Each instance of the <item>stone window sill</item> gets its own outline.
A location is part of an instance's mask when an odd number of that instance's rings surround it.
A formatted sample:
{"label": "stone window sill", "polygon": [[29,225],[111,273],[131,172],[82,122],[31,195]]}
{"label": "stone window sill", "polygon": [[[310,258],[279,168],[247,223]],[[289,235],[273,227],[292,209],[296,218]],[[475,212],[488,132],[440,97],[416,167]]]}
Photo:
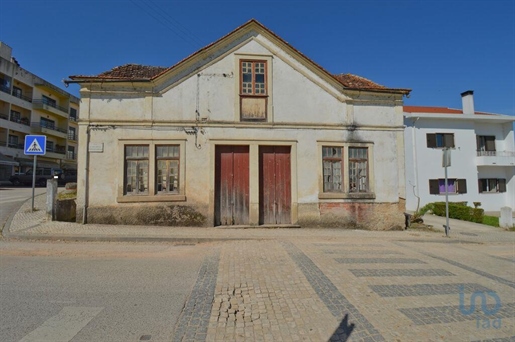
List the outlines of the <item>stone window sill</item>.
{"label": "stone window sill", "polygon": [[319,193],[318,199],[374,199],[376,198],[375,193]]}
{"label": "stone window sill", "polygon": [[144,196],[133,196],[127,196],[117,197],[117,203],[128,203],[149,202],[177,202],[186,201],[186,196],[182,195],[164,195]]}

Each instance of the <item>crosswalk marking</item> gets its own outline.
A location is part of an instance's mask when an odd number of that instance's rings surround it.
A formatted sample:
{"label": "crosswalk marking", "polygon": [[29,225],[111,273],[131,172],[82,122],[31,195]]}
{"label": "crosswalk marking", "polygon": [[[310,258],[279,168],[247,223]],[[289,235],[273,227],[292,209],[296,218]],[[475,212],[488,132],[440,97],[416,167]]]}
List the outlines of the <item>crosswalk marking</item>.
{"label": "crosswalk marking", "polygon": [[41,342],[45,341],[60,342],[68,342],[82,329],[99,313],[104,309],[101,307],[64,307],[57,315],[50,318],[37,328],[19,341],[20,342]]}

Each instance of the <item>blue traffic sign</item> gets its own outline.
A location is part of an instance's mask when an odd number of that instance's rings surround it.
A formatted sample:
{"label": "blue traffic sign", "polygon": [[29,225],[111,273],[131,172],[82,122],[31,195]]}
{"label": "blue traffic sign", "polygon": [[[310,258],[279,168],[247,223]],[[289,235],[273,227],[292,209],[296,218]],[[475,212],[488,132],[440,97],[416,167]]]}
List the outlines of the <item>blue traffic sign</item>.
{"label": "blue traffic sign", "polygon": [[27,155],[45,155],[46,151],[46,136],[42,135],[27,135],[26,137],[25,135],[24,154]]}

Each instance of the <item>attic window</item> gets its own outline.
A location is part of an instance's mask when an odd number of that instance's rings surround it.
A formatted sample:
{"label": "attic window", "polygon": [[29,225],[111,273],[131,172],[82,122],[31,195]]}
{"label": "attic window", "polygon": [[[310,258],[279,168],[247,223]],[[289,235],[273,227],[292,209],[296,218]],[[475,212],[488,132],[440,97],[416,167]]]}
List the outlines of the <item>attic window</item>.
{"label": "attic window", "polygon": [[241,120],[250,121],[265,121],[267,117],[267,87],[267,61],[263,60],[240,60],[240,106]]}

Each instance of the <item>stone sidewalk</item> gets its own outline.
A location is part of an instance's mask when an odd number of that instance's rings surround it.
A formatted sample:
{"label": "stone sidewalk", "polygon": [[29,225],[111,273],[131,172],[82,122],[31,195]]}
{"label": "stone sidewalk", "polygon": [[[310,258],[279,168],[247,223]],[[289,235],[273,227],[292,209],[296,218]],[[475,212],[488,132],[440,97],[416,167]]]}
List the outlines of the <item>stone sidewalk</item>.
{"label": "stone sidewalk", "polygon": [[203,243],[209,251],[199,270],[198,276],[175,327],[173,341],[490,341],[515,341],[515,233],[472,223],[450,220],[451,236],[446,238],[442,226],[446,219],[430,216],[424,219],[438,231],[423,231],[415,230],[383,232],[358,230],[293,228],[285,229],[244,229],[126,226],[49,222],[44,218],[45,196],[37,196],[35,203],[37,211],[31,212],[31,200],[24,203],[8,224],[5,231],[8,238],[63,240],[142,241],[166,241],[176,243]]}
{"label": "stone sidewalk", "polygon": [[23,239],[61,240],[122,241],[171,241],[189,243],[226,240],[257,239],[269,239],[299,237],[307,237],[326,238],[339,237],[343,234],[350,237],[402,239],[413,236],[437,239],[446,238],[449,242],[458,243],[462,241],[479,242],[510,242],[515,243],[515,235],[501,229],[473,223],[450,219],[451,232],[449,237],[445,238],[443,226],[446,218],[430,215],[424,216],[424,221],[440,233],[412,230],[383,232],[375,231],[331,229],[289,228],[252,228],[246,229],[236,228],[167,227],[90,224],[85,225],[73,222],[67,222],[47,221],[45,211],[45,195],[35,196],[35,212],[31,211],[31,200],[26,201],[7,223],[3,233],[4,237]]}

